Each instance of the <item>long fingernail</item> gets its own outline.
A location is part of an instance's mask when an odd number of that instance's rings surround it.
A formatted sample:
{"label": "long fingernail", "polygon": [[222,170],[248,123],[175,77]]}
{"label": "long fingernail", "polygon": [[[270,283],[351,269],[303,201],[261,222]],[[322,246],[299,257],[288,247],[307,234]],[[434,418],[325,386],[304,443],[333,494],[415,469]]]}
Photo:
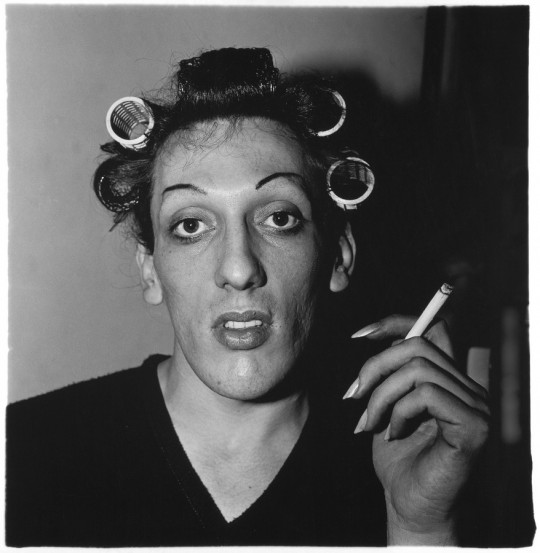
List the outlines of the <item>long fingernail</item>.
{"label": "long fingernail", "polygon": [[385,441],[390,441],[390,439],[391,425],[389,424],[386,431],[384,438]]}
{"label": "long fingernail", "polygon": [[359,387],[359,383],[358,379],[356,379],[349,388],[346,393],[343,397],[343,399],[348,399],[354,396]]}
{"label": "long fingernail", "polygon": [[366,426],[368,414],[366,409],[361,417],[354,431],[355,434],[362,432]]}
{"label": "long fingernail", "polygon": [[359,330],[352,335],[351,338],[359,338],[366,337],[374,333],[381,328],[380,323],[373,323]]}

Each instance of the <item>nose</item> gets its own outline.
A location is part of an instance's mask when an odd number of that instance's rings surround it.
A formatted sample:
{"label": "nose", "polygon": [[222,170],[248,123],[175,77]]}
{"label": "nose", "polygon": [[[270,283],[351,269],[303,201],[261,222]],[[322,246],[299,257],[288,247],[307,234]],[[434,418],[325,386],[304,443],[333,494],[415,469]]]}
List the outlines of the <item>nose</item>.
{"label": "nose", "polygon": [[215,276],[215,281],[218,287],[239,290],[261,287],[266,283],[266,275],[251,236],[244,224],[234,228],[228,229],[221,244]]}

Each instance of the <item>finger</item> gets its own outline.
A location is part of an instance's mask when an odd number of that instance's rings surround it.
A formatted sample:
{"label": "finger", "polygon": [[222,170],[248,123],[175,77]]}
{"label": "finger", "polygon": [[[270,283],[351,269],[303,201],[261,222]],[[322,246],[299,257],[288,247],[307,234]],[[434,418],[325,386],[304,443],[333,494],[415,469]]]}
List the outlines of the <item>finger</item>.
{"label": "finger", "polygon": [[[431,342],[436,344],[440,347],[441,343],[450,341],[448,329],[448,325],[444,319],[434,319],[422,336],[428,338]],[[398,338],[393,341],[393,344],[402,342],[404,338]]]}
{"label": "finger", "polygon": [[384,318],[359,330],[351,336],[354,338],[365,338],[381,340],[388,338],[404,338],[413,326],[417,319],[416,317],[395,314]]}
{"label": "finger", "polygon": [[458,452],[464,452],[469,453],[478,449],[485,442],[488,432],[488,416],[471,407],[449,392],[435,384],[425,383],[401,399],[394,405],[386,438],[390,440],[401,438],[406,435],[412,421],[428,414],[436,420],[441,432],[442,439],[447,448],[451,448]]}
{"label": "finger", "polygon": [[369,359],[362,368],[357,379],[353,384],[345,396],[357,399],[370,392],[383,380],[398,370],[413,359],[421,357],[426,359],[451,375],[468,388],[485,399],[487,395],[486,391],[477,383],[456,369],[452,359],[424,338],[417,337],[405,340],[398,344],[390,347]]}
{"label": "finger", "polygon": [[439,319],[433,321],[424,334],[424,337],[434,344],[446,354],[453,359],[455,358],[452,342],[451,342],[448,330],[448,325],[444,319]]}
{"label": "finger", "polygon": [[388,420],[387,417],[395,403],[413,390],[426,383],[434,384],[446,390],[472,408],[489,415],[489,409],[484,399],[478,395],[448,372],[442,371],[430,361],[424,358],[414,358],[399,370],[391,375],[375,389],[371,396],[366,409],[367,413],[366,422],[363,429],[368,430],[377,429],[383,423]]}
{"label": "finger", "polygon": [[[418,319],[411,316],[393,314],[374,323],[362,328],[352,335],[352,338],[364,338],[376,340],[393,339],[394,344],[405,338]],[[453,357],[453,349],[449,335],[446,322],[442,319],[434,319],[428,327],[424,335],[426,337],[451,357]]]}

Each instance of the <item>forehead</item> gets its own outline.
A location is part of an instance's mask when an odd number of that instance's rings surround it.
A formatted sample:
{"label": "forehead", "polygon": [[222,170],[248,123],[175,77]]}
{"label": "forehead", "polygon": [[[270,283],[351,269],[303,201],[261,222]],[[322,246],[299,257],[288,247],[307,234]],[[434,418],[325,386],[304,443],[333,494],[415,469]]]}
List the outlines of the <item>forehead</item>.
{"label": "forehead", "polygon": [[305,175],[305,157],[300,146],[283,125],[275,122],[257,118],[246,118],[233,122],[221,120],[200,123],[188,131],[181,131],[170,137],[157,158],[154,167],[154,185],[157,191],[175,182],[190,182],[195,178],[200,184],[211,185],[219,181],[233,183],[238,181],[240,176],[250,179],[259,179],[276,172],[294,172]]}

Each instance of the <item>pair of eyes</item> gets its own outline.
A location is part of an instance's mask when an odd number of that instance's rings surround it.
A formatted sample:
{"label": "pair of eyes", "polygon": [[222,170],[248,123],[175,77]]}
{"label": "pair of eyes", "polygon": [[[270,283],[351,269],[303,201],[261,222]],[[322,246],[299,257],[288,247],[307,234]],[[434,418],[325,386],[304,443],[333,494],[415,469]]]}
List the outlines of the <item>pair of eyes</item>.
{"label": "pair of eyes", "polygon": [[[281,231],[286,231],[296,228],[300,223],[300,219],[291,213],[286,211],[275,211],[261,223],[264,226]],[[188,217],[180,221],[175,227],[173,233],[182,238],[195,238],[210,230],[210,227],[200,219]]]}

